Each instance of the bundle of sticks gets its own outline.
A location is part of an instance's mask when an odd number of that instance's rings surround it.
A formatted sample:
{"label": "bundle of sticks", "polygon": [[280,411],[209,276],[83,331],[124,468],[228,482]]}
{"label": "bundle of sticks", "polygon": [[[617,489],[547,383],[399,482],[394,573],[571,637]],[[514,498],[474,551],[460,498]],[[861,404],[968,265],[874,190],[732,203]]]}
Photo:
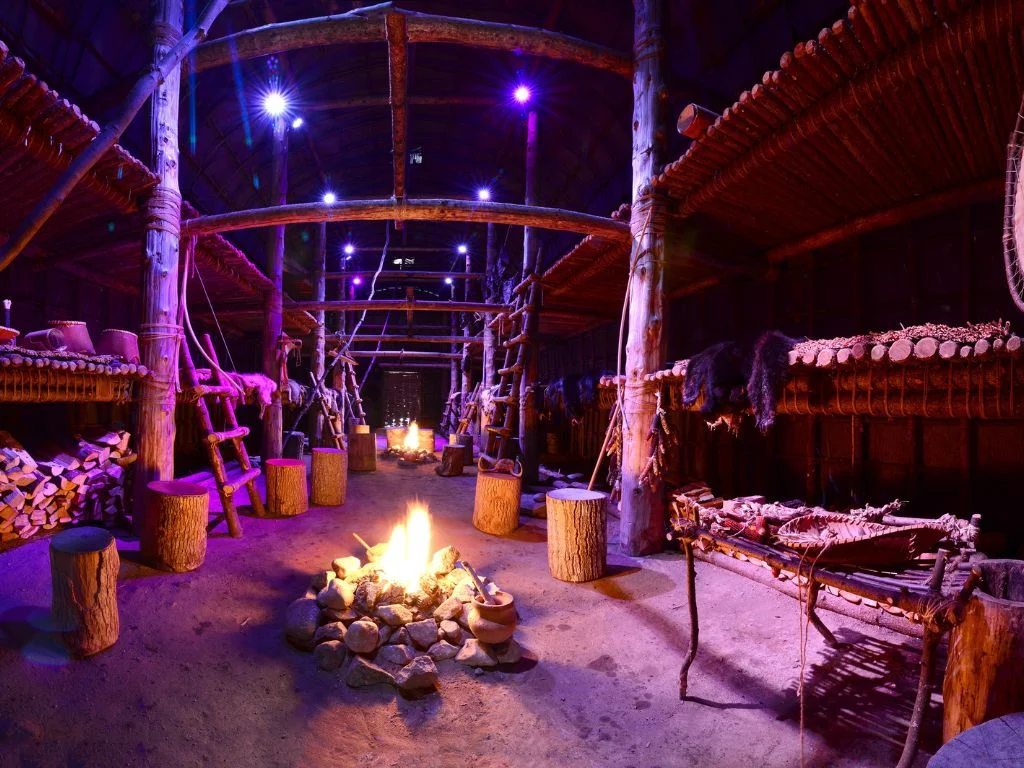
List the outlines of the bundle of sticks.
{"label": "bundle of sticks", "polygon": [[59,525],[83,521],[98,522],[111,526],[124,519],[126,482],[136,457],[129,447],[130,435],[127,431],[97,429],[63,442],[44,444],[33,457],[10,433],[0,431],[0,543],[29,538],[41,530],[50,530]]}

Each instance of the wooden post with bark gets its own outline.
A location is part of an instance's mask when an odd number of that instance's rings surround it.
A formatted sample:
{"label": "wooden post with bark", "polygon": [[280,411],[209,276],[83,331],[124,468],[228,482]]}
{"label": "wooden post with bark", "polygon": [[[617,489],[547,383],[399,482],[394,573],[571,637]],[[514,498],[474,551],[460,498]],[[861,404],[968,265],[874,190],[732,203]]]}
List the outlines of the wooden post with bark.
{"label": "wooden post with bark", "polygon": [[377,457],[375,436],[367,425],[357,425],[353,426],[349,434],[348,446],[349,456],[349,470],[354,471],[377,471]]}
{"label": "wooden post with bark", "polygon": [[[518,437],[524,481],[529,484],[537,482],[539,465],[539,449],[538,445],[539,417],[532,393],[537,382],[538,370],[536,346],[539,327],[538,306],[529,306],[525,312],[523,330],[527,339],[523,351],[523,371],[520,382],[519,402]],[[536,206],[536,180],[538,160],[538,118],[536,109],[530,109],[527,119],[525,189],[525,206]],[[538,264],[538,243],[532,227],[526,226],[523,232],[523,280],[536,273]],[[526,297],[537,296],[538,290],[527,290]]]}
{"label": "wooden post with bark", "polygon": [[644,380],[645,375],[660,369],[663,359],[662,330],[663,318],[664,200],[652,190],[652,180],[661,168],[661,116],[665,95],[663,77],[662,0],[634,0],[635,23],[634,30],[633,198],[630,225],[633,236],[630,277],[627,290],[629,304],[623,406],[623,442],[620,544],[625,555],[636,556],[660,551],[664,541],[664,505],[660,483],[645,484],[640,481],[650,453],[649,435],[655,412],[655,386]]}
{"label": "wooden post with bark", "polygon": [[[498,303],[497,248],[497,237],[494,224],[490,222],[487,226],[486,247],[486,256],[483,288],[484,294],[483,301],[490,304]],[[483,325],[483,341],[482,388],[487,389],[493,386],[495,382],[495,352],[497,332],[486,319]],[[481,425],[481,434],[483,429]]]}
{"label": "wooden post with bark", "polygon": [[984,576],[983,584],[966,605],[961,622],[952,628],[943,687],[943,741],[948,741],[964,731],[981,723],[1007,714],[1024,710],[1024,562],[1017,560],[989,560],[976,564]]}
{"label": "wooden post with bark", "polygon": [[339,506],[345,503],[347,487],[348,453],[342,449],[323,447],[312,448],[311,473],[311,503],[316,506]]}
{"label": "wooden post with bark", "polygon": [[263,466],[265,474],[267,493],[267,512],[275,516],[296,516],[308,510],[308,498],[305,463],[300,459],[287,459],[279,458],[266,460]]}
{"label": "wooden post with bark", "polygon": [[[326,223],[321,223],[318,228],[314,250],[314,296],[317,301],[324,301],[326,297]],[[311,359],[311,372],[317,381],[322,381],[325,370],[326,336],[326,314],[324,310],[317,310],[314,315],[316,323],[314,331],[314,342]],[[311,445],[315,447],[324,445],[323,431],[325,427],[321,410],[317,408],[310,409]]]}
{"label": "wooden post with bark", "polygon": [[[283,423],[281,365],[279,343],[283,330],[283,275],[285,228],[283,224],[271,228],[268,244],[268,275],[272,284],[264,298],[265,320],[262,341],[262,363],[263,373],[278,385],[264,414],[262,421],[262,460],[281,457],[283,448]],[[272,204],[285,205],[287,193],[287,124],[283,115],[273,118],[272,179]]]}
{"label": "wooden post with bark", "polygon": [[119,635],[119,618],[117,602],[117,580],[119,568],[119,558],[114,538],[107,530],[93,527],[81,527],[63,531],[52,538],[49,546],[52,582],[52,618],[54,628],[74,658],[83,658],[107,649],[115,643]]}
{"label": "wooden post with bark", "polygon": [[516,475],[499,472],[478,472],[475,493],[473,517],[473,525],[479,530],[494,535],[503,536],[512,533],[519,525],[519,515],[521,496],[522,478]]}
{"label": "wooden post with bark", "polygon": [[[146,507],[146,489],[151,480],[171,480],[174,475],[175,412],[176,402],[175,385],[181,329],[179,322],[178,270],[182,198],[179,186],[179,111],[180,65],[170,70],[153,97],[150,125],[150,136],[153,166],[158,179],[146,204],[145,252],[142,267],[142,294],[143,315],[139,340],[142,363],[150,370],[150,376],[140,382],[138,419],[139,457],[135,469],[133,511],[133,526],[137,535],[141,530]],[[162,61],[181,39],[183,20],[183,0],[161,0],[153,26],[154,39],[153,62]]]}
{"label": "wooden post with bark", "polygon": [[465,451],[462,445],[458,445],[446,444],[443,448],[440,464],[435,469],[436,474],[443,477],[462,476],[465,464]]}
{"label": "wooden post with bark", "polygon": [[551,490],[546,494],[548,529],[548,561],[550,573],[557,579],[569,582],[583,582],[601,578],[605,567],[607,550],[606,494],[589,490],[573,488]]}
{"label": "wooden post with bark", "polygon": [[209,518],[209,489],[196,484],[173,480],[151,482],[148,487],[146,512],[140,538],[140,554],[159,568],[176,572],[185,572],[197,569],[204,562],[207,546],[207,526]]}

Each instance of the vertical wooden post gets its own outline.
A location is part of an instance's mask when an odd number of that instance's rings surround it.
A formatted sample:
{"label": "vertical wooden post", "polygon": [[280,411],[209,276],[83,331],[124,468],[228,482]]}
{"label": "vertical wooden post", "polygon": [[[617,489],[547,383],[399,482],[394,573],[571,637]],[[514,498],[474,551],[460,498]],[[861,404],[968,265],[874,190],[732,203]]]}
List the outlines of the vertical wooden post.
{"label": "vertical wooden post", "polygon": [[[262,343],[262,372],[279,385],[265,413],[262,423],[262,459],[280,458],[282,454],[283,432],[283,418],[279,352],[278,345],[283,329],[283,274],[285,227],[281,225],[271,228],[267,248],[267,271],[272,284],[265,297],[265,319]],[[282,205],[286,203],[287,193],[287,124],[283,115],[273,118],[272,177],[271,205]]]}
{"label": "vertical wooden post", "polygon": [[[487,229],[485,270],[483,283],[486,303],[497,303],[497,250],[495,225],[489,222]],[[483,337],[483,350],[482,387],[487,388],[493,386],[495,377],[494,357],[496,342],[496,330],[490,326],[490,317],[486,317],[484,322]]]}
{"label": "vertical wooden post", "polygon": [[[538,444],[539,418],[532,393],[537,381],[538,368],[536,349],[536,340],[539,328],[536,306],[531,306],[524,315],[527,342],[524,348],[524,368],[520,382],[518,435],[524,483],[531,484],[537,482],[539,461]],[[538,152],[538,116],[535,109],[530,109],[527,120],[525,198],[525,205],[537,205],[536,183]],[[537,245],[534,228],[524,226],[523,279],[537,271],[538,263]],[[527,296],[539,294],[539,289],[528,291]]]}
{"label": "vertical wooden post", "polygon": [[[316,301],[324,301],[326,297],[326,222],[320,222],[317,231],[314,250],[314,296]],[[325,369],[326,327],[326,314],[322,309],[314,313],[316,324],[314,331],[314,344],[312,352],[311,371],[317,381],[322,379]],[[310,408],[312,447],[323,446],[323,418],[319,408]]]}
{"label": "vertical wooden post", "polygon": [[[146,204],[146,234],[142,281],[143,314],[140,337],[141,358],[152,374],[141,381],[139,401],[139,456],[136,468],[133,524],[138,533],[145,513],[146,489],[150,481],[173,479],[174,469],[175,414],[178,348],[181,329],[178,323],[178,269],[181,199],[178,174],[179,152],[178,138],[180,71],[180,66],[173,69],[158,87],[153,98],[150,125],[153,167],[159,179]],[[160,62],[181,38],[183,22],[183,0],[160,0],[153,24],[153,62]]]}
{"label": "vertical wooden post", "polygon": [[[472,313],[462,313],[463,321],[463,335],[467,340],[462,347],[462,358],[460,362],[462,374],[461,379],[461,387],[460,408],[464,407],[472,388],[472,375],[470,365],[470,346],[468,339],[471,335]],[[470,302],[471,294],[471,282],[468,278],[463,281],[463,297],[466,302]],[[465,260],[465,271],[468,276],[472,270],[472,249],[467,249]]]}
{"label": "vertical wooden post", "polygon": [[651,181],[660,168],[662,134],[660,118],[665,97],[662,70],[664,47],[661,30],[663,7],[662,0],[634,0],[634,95],[632,165],[633,170],[631,228],[633,239],[629,285],[628,333],[626,347],[620,544],[624,553],[633,556],[660,551],[664,538],[664,506],[661,486],[648,487],[638,482],[649,455],[648,435],[655,413],[655,389],[643,379],[647,373],[658,370],[662,363],[664,220],[664,200],[651,189]]}

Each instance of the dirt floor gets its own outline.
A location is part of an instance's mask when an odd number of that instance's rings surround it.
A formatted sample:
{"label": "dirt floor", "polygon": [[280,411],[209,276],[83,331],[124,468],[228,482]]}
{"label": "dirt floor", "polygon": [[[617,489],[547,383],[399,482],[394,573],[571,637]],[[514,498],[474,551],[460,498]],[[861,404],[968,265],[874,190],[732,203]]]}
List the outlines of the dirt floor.
{"label": "dirt floor", "polygon": [[[317,508],[288,520],[243,517],[244,537],[211,536],[206,563],[194,574],[169,575],[138,564],[136,541],[121,541],[120,640],[112,649],[89,660],[69,663],[45,631],[51,590],[46,539],[0,555],[0,766],[29,766],[505,766],[796,766],[800,765],[798,611],[796,601],[709,565],[698,566],[702,648],[690,676],[690,701],[677,700],[677,674],[689,632],[682,562],[678,553],[631,560],[610,547],[608,577],[582,586],[555,582],[547,572],[544,521],[527,520],[512,538],[494,538],[470,526],[474,477],[438,478],[430,466],[405,471],[383,461],[377,474],[350,474],[348,501],[342,508]],[[358,553],[350,532],[380,541],[413,496],[428,502],[434,519],[434,549],[452,542],[469,561],[515,595],[522,619],[518,637],[530,655],[513,670],[477,674],[453,661],[440,662],[441,689],[412,701],[385,687],[349,689],[338,673],[317,671],[311,655],[290,648],[281,636],[285,608],[335,556]],[[915,691],[917,642],[825,612],[824,619],[850,647],[843,651],[829,650],[812,630],[808,647],[805,765],[890,766],[898,757]],[[939,709],[932,707],[924,748],[935,749]]]}

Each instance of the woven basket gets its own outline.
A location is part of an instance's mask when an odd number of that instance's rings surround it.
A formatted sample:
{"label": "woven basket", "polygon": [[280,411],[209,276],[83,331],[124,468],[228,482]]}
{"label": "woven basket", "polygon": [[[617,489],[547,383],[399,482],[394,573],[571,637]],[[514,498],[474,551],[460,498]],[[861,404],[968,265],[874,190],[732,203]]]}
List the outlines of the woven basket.
{"label": "woven basket", "polygon": [[97,354],[117,356],[122,357],[126,362],[138,364],[140,360],[138,337],[135,333],[129,331],[117,329],[103,329],[96,347]]}
{"label": "woven basket", "polygon": [[48,322],[50,326],[60,330],[64,337],[64,342],[70,351],[87,355],[95,355],[96,351],[90,336],[86,323],[82,321],[57,320]]}
{"label": "woven basket", "polygon": [[936,525],[891,526],[869,521],[861,521],[846,515],[831,513],[814,513],[791,520],[779,528],[776,535],[780,543],[820,563],[843,563],[852,565],[905,563],[925,552],[932,551],[946,535],[946,530]]}

